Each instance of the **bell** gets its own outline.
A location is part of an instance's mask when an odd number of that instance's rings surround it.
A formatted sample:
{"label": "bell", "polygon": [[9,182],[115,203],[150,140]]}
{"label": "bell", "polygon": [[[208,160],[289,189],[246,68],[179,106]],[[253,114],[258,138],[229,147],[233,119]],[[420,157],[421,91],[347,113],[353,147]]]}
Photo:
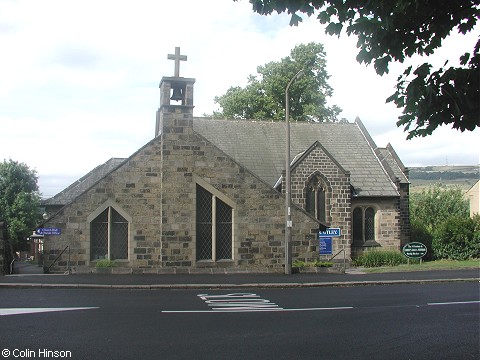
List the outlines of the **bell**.
{"label": "bell", "polygon": [[182,89],[180,88],[174,88],[173,91],[172,97],[169,99],[176,101],[181,101],[183,100]]}

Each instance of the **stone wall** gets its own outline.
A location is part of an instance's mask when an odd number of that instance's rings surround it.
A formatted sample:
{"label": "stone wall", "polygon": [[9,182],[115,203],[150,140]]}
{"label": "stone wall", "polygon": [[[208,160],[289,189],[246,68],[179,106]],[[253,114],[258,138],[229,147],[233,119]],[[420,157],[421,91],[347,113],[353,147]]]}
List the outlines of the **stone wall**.
{"label": "stone wall", "polygon": [[367,198],[354,198],[352,202],[352,210],[359,206],[364,208],[371,207],[375,209],[375,242],[365,245],[354,243],[352,245],[352,256],[355,257],[360,255],[364,252],[377,247],[386,250],[395,250],[399,251],[401,247],[400,237],[401,235],[401,227],[399,202],[398,198],[371,199]]}
{"label": "stone wall", "polygon": [[402,247],[410,241],[410,224],[409,201],[409,184],[398,184],[398,188],[400,193],[400,197],[398,200],[398,206],[400,215],[400,246]]}

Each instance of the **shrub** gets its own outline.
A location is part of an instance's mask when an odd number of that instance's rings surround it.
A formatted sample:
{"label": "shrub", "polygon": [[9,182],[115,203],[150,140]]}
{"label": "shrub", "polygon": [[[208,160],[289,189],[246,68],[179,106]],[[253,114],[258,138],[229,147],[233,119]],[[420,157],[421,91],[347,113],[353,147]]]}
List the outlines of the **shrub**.
{"label": "shrub", "polygon": [[96,262],[96,268],[108,268],[115,267],[116,265],[114,261],[106,259],[101,259]]}
{"label": "shrub", "polygon": [[435,257],[440,259],[465,260],[471,258],[480,258],[480,216],[476,215],[474,218],[453,216],[439,226],[435,233],[432,245]]}
{"label": "shrub", "polygon": [[407,258],[401,253],[397,251],[386,251],[372,250],[364,253],[353,261],[354,266],[374,267],[387,266],[396,266],[402,264],[407,263]]}
{"label": "shrub", "polygon": [[427,254],[423,258],[423,260],[434,260],[434,254],[432,246],[432,239],[433,237],[424,224],[418,221],[412,220],[410,226],[410,236],[411,242],[419,242],[423,244],[427,247]]}
{"label": "shrub", "polygon": [[297,259],[296,258],[292,264],[292,267],[295,268],[304,268],[306,265],[307,264],[303,261]]}

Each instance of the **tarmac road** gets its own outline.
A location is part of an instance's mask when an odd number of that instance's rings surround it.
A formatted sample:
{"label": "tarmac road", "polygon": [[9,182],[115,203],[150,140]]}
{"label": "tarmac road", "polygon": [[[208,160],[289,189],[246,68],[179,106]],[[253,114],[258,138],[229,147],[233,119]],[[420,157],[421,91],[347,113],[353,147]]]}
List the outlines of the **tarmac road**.
{"label": "tarmac road", "polygon": [[[64,289],[35,287],[29,288],[0,288],[0,350],[5,359],[18,358],[22,353],[32,358],[46,358],[45,351],[55,351],[73,359],[276,359],[366,359],[370,360],[437,359],[478,359],[480,355],[479,338],[479,281],[456,282],[399,284],[388,286],[339,286],[288,288],[257,288],[245,290],[211,289],[186,289],[128,290],[117,288]],[[74,276],[53,276],[57,278],[73,278]]]}

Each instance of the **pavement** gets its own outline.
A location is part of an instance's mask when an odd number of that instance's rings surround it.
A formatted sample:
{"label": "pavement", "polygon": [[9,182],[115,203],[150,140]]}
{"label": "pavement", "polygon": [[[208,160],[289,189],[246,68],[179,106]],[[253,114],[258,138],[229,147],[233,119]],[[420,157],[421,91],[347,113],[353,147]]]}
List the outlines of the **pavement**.
{"label": "pavement", "polygon": [[305,287],[386,285],[418,283],[475,282],[480,282],[480,269],[443,270],[375,273],[365,273],[359,268],[350,269],[345,273],[301,273],[289,275],[274,273],[240,273],[218,274],[41,274],[38,266],[31,264],[18,262],[16,266],[18,274],[0,276],[0,288],[57,288],[70,289],[74,288],[123,289],[235,289],[262,288],[294,288]]}

